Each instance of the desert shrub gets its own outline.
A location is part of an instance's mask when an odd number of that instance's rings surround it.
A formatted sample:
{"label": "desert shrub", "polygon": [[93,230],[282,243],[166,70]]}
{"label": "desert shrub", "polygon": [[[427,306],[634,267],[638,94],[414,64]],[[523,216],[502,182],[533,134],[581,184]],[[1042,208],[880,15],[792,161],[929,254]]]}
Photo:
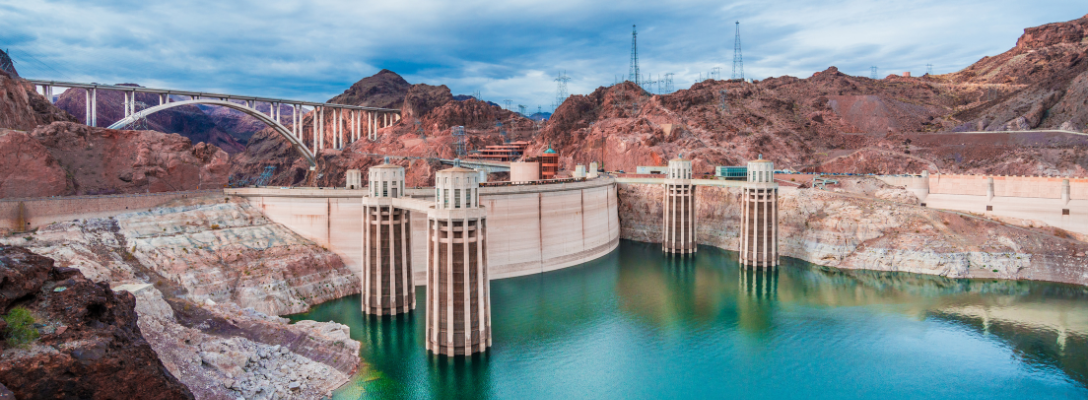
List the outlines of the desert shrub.
{"label": "desert shrub", "polygon": [[7,341],[8,345],[13,347],[26,345],[35,340],[39,337],[39,333],[33,326],[35,321],[29,310],[22,307],[16,307],[6,315],[2,317],[8,326],[4,333]]}

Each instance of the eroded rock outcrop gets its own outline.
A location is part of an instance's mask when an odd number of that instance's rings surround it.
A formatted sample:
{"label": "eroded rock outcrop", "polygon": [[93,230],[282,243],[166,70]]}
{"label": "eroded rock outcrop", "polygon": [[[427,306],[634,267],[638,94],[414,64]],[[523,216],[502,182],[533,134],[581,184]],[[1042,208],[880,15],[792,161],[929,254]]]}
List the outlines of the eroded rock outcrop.
{"label": "eroded rock outcrop", "polygon": [[0,362],[0,382],[19,399],[56,398],[118,399],[193,399],[192,393],[167,370],[142,335],[137,323],[134,297],[127,293],[114,293],[106,283],[95,283],[85,278],[76,268],[54,267],[53,260],[18,247],[0,246],[0,281],[4,282],[3,296],[0,300],[0,311],[6,313],[16,306],[28,309],[35,318],[41,336],[27,345],[4,349]]}
{"label": "eroded rock outcrop", "polygon": [[[0,176],[0,188],[5,195],[42,196],[85,194],[136,193],[221,188],[226,182],[229,169],[229,156],[217,147],[203,143],[193,145],[190,140],[175,134],[167,134],[151,131],[131,131],[94,128],[71,122],[57,122],[41,126],[30,133],[11,131],[0,132],[0,139],[11,146],[0,146],[0,158],[13,167],[24,166],[13,170],[4,169]],[[39,181],[41,185],[24,185],[27,180]]]}
{"label": "eroded rock outcrop", "polygon": [[135,293],[139,325],[167,368],[200,399],[269,398],[273,397],[317,398],[344,383],[359,365],[359,342],[349,339],[346,326],[334,323],[301,322],[293,324],[272,315],[304,312],[313,304],[359,292],[359,281],[333,253],[268,220],[260,211],[242,200],[219,197],[185,199],[153,209],[106,218],[51,224],[26,237],[0,238],[0,243],[20,243],[56,259],[59,265],[78,269],[92,281]]}
{"label": "eroded rock outcrop", "polygon": [[[1023,228],[971,215],[813,189],[781,188],[779,206],[779,247],[781,255],[837,268],[911,272],[960,278],[984,278],[1039,280],[1088,285],[1088,244],[1072,239],[1062,231],[1051,228]],[[736,251],[739,247],[741,191],[734,188],[699,187],[697,191],[698,233],[699,243]],[[621,238],[659,243],[661,222],[660,187],[652,185],[619,184]]]}
{"label": "eroded rock outcrop", "polygon": [[49,100],[35,91],[33,86],[18,78],[10,75],[4,71],[0,71],[0,128],[29,131],[40,125],[47,124],[57,121],[77,121],[74,117],[63,110],[53,106]]}

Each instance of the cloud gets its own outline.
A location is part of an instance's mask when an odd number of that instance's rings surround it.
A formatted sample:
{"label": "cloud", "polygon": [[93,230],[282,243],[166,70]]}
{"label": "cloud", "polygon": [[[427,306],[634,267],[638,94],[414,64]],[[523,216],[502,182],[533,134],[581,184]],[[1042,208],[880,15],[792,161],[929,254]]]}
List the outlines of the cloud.
{"label": "cloud", "polygon": [[513,0],[509,1],[212,1],[156,2],[122,0],[89,2],[69,0],[41,1],[0,0],[0,16],[5,22],[0,45],[11,50],[22,75],[35,78],[111,83],[134,82],[148,86],[321,101],[340,93],[355,81],[387,67],[414,83],[447,84],[455,94],[479,90],[487,100],[548,108],[555,101],[555,75],[563,69],[571,77],[569,93],[584,94],[628,74],[632,23],[638,25],[640,71],[656,77],[672,72],[676,88],[686,87],[717,66],[727,79],[732,67],[735,21],[741,21],[745,78],[789,75],[805,77],[834,64],[847,74],[868,75],[870,66],[878,66],[881,75],[911,71],[920,75],[930,63],[936,73],[951,72],[1012,47],[1024,27],[1078,18],[1088,11],[1081,0],[1053,0],[1046,5],[1008,0],[921,0],[910,2],[847,0],[734,1],[727,4],[704,0],[603,2]]}

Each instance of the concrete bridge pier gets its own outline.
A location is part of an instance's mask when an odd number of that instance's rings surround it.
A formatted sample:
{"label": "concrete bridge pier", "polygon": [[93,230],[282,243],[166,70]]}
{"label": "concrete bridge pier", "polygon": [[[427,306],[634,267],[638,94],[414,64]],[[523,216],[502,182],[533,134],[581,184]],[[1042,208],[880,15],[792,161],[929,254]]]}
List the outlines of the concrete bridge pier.
{"label": "concrete bridge pier", "polygon": [[426,347],[431,353],[449,356],[465,356],[485,351],[492,345],[489,286],[486,252],[486,211],[479,204],[479,176],[475,170],[463,168],[457,162],[454,167],[436,173],[436,203],[428,213],[427,286],[427,300]]}
{"label": "concrete bridge pier", "polygon": [[665,181],[663,185],[664,191],[663,233],[662,244],[663,251],[667,253],[686,254],[693,254],[697,251],[696,230],[695,187],[691,182],[692,174],[692,161],[679,158],[670,160]]}
{"label": "concrete bridge pier", "polygon": [[364,313],[374,315],[392,315],[407,313],[415,308],[415,295],[411,262],[411,240],[410,211],[394,207],[394,200],[402,196],[404,189],[404,168],[387,162],[369,169],[369,196],[363,198],[363,259],[362,306]]}
{"label": "concrete bridge pier", "polygon": [[764,160],[761,155],[759,160],[749,161],[747,169],[747,182],[743,190],[743,200],[740,265],[747,267],[753,267],[772,268],[778,266],[778,253],[777,224],[778,220],[777,203],[778,185],[774,181],[774,167],[772,162]]}

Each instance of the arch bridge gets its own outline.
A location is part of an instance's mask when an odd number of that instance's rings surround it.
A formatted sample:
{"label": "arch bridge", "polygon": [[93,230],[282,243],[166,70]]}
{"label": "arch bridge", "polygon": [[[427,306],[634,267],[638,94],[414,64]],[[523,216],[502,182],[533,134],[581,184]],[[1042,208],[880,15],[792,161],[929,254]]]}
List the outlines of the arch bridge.
{"label": "arch bridge", "polygon": [[[36,80],[27,81],[41,88],[41,92],[49,101],[53,102],[53,89],[57,87],[84,89],[86,94],[85,119],[88,126],[97,126],[97,90],[117,91],[124,95],[124,118],[107,127],[111,129],[123,129],[133,123],[162,110],[193,104],[200,104],[221,106],[240,111],[261,121],[289,140],[313,168],[316,167],[316,154],[327,147],[342,149],[348,144],[366,138],[372,141],[377,140],[377,130],[391,125],[400,120],[400,110],[392,109],[258,97],[117,85]],[[136,93],[157,94],[158,104],[137,111]],[[267,103],[270,109],[267,113],[260,111],[255,106],[260,103]],[[291,115],[289,126],[284,119],[283,112],[285,107]],[[308,131],[304,121],[308,113],[313,118]],[[189,100],[177,100],[172,97],[189,97]],[[332,141],[331,146],[326,146],[326,137]],[[326,118],[326,110],[331,114]]]}

